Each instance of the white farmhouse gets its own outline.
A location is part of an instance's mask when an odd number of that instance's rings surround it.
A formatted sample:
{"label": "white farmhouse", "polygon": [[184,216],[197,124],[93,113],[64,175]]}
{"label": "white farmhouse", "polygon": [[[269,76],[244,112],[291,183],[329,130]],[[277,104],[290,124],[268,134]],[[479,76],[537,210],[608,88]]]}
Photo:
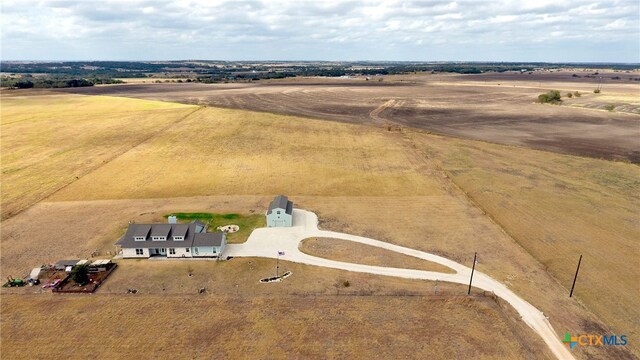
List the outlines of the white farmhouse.
{"label": "white farmhouse", "polygon": [[273,201],[270,204],[266,214],[267,222],[267,227],[292,227],[292,217],[293,203],[289,201],[287,197],[283,195],[280,195],[275,197]]}
{"label": "white farmhouse", "polygon": [[207,225],[197,221],[187,224],[130,224],[125,235],[115,244],[121,247],[123,258],[146,258],[157,256],[182,258],[201,257],[220,257],[226,244],[226,235],[222,232],[207,233]]}

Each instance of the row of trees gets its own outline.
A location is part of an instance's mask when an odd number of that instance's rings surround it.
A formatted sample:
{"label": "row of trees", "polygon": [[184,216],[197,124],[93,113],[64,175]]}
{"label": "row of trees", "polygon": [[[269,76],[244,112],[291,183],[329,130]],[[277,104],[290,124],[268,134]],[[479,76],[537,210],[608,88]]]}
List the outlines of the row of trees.
{"label": "row of trees", "polygon": [[92,86],[96,84],[110,84],[123,83],[123,81],[109,78],[92,78],[88,79],[82,78],[70,78],[48,77],[41,78],[39,77],[22,77],[20,78],[4,77],[0,79],[0,86],[16,89],[37,88],[58,88],[83,87]]}
{"label": "row of trees", "polygon": [[[552,90],[544,94],[539,95],[538,98],[538,102],[540,103],[544,103],[559,104],[561,101],[562,103],[560,91],[556,90]],[[576,97],[581,97],[581,93],[577,91],[573,92],[575,93],[568,92],[565,97],[571,98],[575,96]]]}

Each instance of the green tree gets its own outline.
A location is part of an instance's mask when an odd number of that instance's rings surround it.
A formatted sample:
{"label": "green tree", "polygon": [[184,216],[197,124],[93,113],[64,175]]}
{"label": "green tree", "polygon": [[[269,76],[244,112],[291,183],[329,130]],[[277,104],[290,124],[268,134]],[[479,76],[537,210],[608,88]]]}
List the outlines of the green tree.
{"label": "green tree", "polygon": [[79,265],[74,267],[71,273],[71,279],[78,284],[83,285],[89,282],[88,271],[88,265],[84,264],[83,265]]}
{"label": "green tree", "polygon": [[544,94],[539,95],[538,98],[538,102],[541,103],[549,103],[556,104],[562,101],[561,98],[560,92],[556,90],[552,90]]}
{"label": "green tree", "polygon": [[19,81],[14,84],[14,87],[19,89],[32,88],[34,87],[34,83],[28,80],[24,81]]}

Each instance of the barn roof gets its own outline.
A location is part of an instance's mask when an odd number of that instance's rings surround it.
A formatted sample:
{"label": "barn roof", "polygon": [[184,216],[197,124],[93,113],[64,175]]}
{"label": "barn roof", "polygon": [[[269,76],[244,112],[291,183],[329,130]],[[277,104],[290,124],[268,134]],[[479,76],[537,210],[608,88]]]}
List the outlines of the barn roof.
{"label": "barn roof", "polygon": [[270,212],[274,209],[279,208],[284,209],[286,213],[290,215],[292,214],[293,204],[291,201],[289,201],[287,196],[281,195],[277,195],[274,199],[270,204],[268,210]]}

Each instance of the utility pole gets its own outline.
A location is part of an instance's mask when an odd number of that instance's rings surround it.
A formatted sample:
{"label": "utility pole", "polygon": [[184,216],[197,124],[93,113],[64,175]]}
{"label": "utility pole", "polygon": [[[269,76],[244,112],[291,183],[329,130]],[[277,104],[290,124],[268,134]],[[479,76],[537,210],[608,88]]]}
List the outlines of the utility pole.
{"label": "utility pole", "polygon": [[276,259],[276,278],[278,277],[279,273],[279,256],[280,252],[279,251]]}
{"label": "utility pole", "polygon": [[574,291],[574,289],[576,282],[578,274],[579,269],[580,267],[582,256],[581,254],[579,260],[577,267],[573,282],[570,292],[570,298],[571,298]]}
{"label": "utility pole", "polygon": [[472,281],[475,268],[475,267],[477,260],[477,253],[478,252],[474,253],[474,259],[472,269],[469,286],[468,289],[468,294],[466,295],[470,295]]}

